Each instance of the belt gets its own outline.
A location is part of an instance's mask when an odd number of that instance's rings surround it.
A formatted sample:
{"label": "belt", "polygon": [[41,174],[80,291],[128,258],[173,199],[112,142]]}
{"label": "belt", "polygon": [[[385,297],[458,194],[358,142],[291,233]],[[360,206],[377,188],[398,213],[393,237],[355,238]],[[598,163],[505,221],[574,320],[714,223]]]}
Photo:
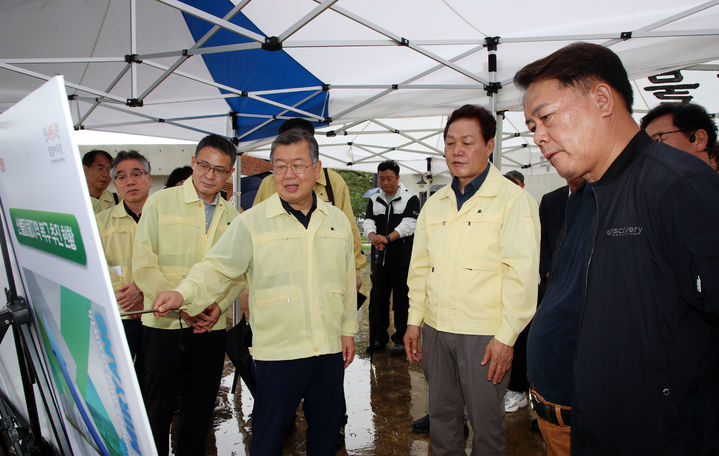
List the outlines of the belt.
{"label": "belt", "polygon": [[[571,426],[571,410],[563,408],[557,405],[549,404],[540,401],[536,393],[530,390],[530,398],[532,406],[535,411],[537,416],[556,425],[562,425]],[[562,423],[559,422],[558,413],[561,417]]]}

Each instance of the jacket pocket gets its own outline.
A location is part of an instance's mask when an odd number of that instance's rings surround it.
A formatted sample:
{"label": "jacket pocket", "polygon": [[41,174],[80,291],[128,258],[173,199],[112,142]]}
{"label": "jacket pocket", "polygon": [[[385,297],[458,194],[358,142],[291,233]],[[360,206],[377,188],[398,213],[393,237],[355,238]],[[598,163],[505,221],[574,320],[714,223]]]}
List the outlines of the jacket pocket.
{"label": "jacket pocket", "polygon": [[704,314],[705,319],[716,326],[719,326],[719,241],[713,232],[691,240],[687,242],[690,260],[690,285],[693,289],[693,297],[692,302],[695,307]]}
{"label": "jacket pocket", "polygon": [[345,294],[344,290],[338,286],[332,285],[326,285],[323,291],[321,311],[327,335],[330,340],[333,341],[341,336],[341,327],[345,310],[344,306]]}
{"label": "jacket pocket", "polygon": [[305,339],[307,334],[306,321],[306,307],[303,301],[302,292],[299,287],[292,285],[287,285],[270,288],[258,289],[250,289],[250,301],[253,306],[250,315],[253,334],[253,346],[266,349],[270,346],[279,350],[291,347]]}

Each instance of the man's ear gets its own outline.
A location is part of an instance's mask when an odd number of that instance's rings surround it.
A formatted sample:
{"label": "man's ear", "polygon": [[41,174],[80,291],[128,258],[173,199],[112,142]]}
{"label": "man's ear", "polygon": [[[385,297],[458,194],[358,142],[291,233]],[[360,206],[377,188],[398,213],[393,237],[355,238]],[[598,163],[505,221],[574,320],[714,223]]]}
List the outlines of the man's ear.
{"label": "man's ear", "polygon": [[614,109],[615,98],[614,100],[615,93],[609,85],[603,82],[598,82],[592,89],[591,93],[593,101],[595,102],[602,116],[610,115]]}
{"label": "man's ear", "polygon": [[693,142],[693,146],[697,152],[701,152],[707,150],[708,140],[708,134],[704,129],[700,129],[694,132],[695,141]]}

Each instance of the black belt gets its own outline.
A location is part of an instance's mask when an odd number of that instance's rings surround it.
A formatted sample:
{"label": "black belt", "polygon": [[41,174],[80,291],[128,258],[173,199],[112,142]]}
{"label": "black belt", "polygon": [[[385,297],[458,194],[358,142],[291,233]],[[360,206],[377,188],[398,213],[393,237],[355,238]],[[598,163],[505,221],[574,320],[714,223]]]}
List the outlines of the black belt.
{"label": "black belt", "polygon": [[558,406],[547,404],[540,402],[537,396],[530,392],[530,399],[533,407],[538,417],[557,425],[561,425],[557,416],[557,410],[560,414],[564,425],[571,426],[571,410],[560,408]]}

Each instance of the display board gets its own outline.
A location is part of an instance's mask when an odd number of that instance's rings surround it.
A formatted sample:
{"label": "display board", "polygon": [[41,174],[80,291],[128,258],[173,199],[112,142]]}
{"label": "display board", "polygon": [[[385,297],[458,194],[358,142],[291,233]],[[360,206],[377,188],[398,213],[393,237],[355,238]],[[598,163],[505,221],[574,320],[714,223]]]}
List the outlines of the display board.
{"label": "display board", "polygon": [[[22,282],[18,287],[25,295],[33,312],[36,341],[44,354],[44,366],[35,368],[48,376],[74,454],[131,455],[151,455],[156,453],[110,280],[78,151],[72,137],[72,125],[63,79],[58,75],[0,115],[0,197],[4,222],[9,228],[12,249]],[[7,391],[8,398],[22,395],[21,391]]]}

